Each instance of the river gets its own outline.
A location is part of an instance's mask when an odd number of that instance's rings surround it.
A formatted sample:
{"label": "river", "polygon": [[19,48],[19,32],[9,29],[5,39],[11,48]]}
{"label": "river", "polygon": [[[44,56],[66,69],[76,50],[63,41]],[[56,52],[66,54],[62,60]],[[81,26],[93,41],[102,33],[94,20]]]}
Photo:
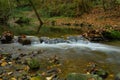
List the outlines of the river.
{"label": "river", "polygon": [[87,65],[89,62],[93,62],[97,64],[97,65],[103,69],[107,70],[111,75],[114,74],[118,73],[120,70],[120,41],[107,42],[101,43],[95,43],[87,41],[79,41],[75,42],[73,41],[70,43],[65,43],[67,42],[61,43],[52,44],[44,43],[40,43],[35,40],[34,40],[33,44],[28,46],[22,46],[22,45],[17,43],[7,44],[1,44],[0,47],[5,51],[11,53],[19,53],[16,50],[20,49],[21,51],[21,53],[30,53],[32,51],[37,51],[42,50],[42,54],[37,55],[38,60],[39,59],[43,58],[47,58],[46,59],[55,55],[57,55],[61,61],[63,74],[60,76],[63,76],[69,73],[74,73],[72,72],[81,73],[85,73],[85,69]]}
{"label": "river", "polygon": [[[75,42],[77,41],[73,41],[69,43],[65,42],[52,44],[44,43],[39,43],[39,39],[35,40],[33,40],[32,45],[30,45],[24,46],[18,43],[4,44],[0,44],[0,53],[4,53],[17,54],[22,54],[20,53],[27,54],[32,53],[35,51],[42,51],[42,53],[41,54],[37,54],[37,56],[32,56],[32,57],[36,57],[39,59],[47,59],[54,56],[54,55],[58,56],[62,65],[61,67],[62,71],[61,77],[62,76],[64,76],[68,74],[69,73],[86,73],[86,65],[87,67],[88,63],[93,62],[97,64],[98,66],[99,67],[105,70],[111,75],[113,75],[113,76],[109,76],[109,79],[107,80],[113,80],[114,74],[115,75],[120,72],[120,41],[107,42],[97,43],[82,40]],[[59,37],[63,37],[63,34],[66,38],[66,36],[71,35],[76,35],[80,34],[85,30],[84,28],[77,31],[76,32],[76,28],[80,29],[79,28],[78,26],[74,28],[69,28],[69,26],[65,27],[66,26],[50,27],[43,26],[41,29],[41,32],[36,36],[42,36]],[[8,27],[10,31],[14,32],[16,34],[37,35],[34,33],[36,33],[38,26],[31,25],[20,26],[22,27],[16,26],[18,27],[11,25],[13,26]],[[24,57],[21,59],[26,59],[26,57]],[[31,58],[31,55],[30,56],[26,56],[30,58]],[[3,30],[4,32],[4,29],[0,29]],[[87,28],[86,31],[88,30]],[[36,52],[35,53],[36,55]]]}

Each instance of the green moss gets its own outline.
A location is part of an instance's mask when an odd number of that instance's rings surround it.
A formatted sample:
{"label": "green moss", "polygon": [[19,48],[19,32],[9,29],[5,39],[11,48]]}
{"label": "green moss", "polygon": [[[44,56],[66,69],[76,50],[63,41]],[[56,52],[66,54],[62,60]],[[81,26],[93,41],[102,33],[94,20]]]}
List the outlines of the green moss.
{"label": "green moss", "polygon": [[120,40],[120,32],[119,31],[111,30],[112,31],[107,31],[102,33],[104,37],[110,40]]}

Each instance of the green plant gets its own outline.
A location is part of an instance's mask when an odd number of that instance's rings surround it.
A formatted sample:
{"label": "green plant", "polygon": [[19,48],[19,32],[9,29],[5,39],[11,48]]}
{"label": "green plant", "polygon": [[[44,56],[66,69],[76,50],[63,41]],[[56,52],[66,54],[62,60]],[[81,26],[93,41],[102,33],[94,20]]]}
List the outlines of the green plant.
{"label": "green plant", "polygon": [[9,1],[10,0],[0,0],[0,24],[7,24],[7,22],[9,18],[9,17],[11,14],[11,10],[12,6]]}
{"label": "green plant", "polygon": [[30,70],[39,69],[40,65],[39,61],[36,59],[32,59],[27,62],[27,63],[30,68]]}
{"label": "green plant", "polygon": [[25,17],[21,17],[15,22],[19,24],[26,23],[24,24],[29,24],[30,20],[30,18]]}
{"label": "green plant", "polygon": [[66,1],[68,0],[60,1],[62,0],[58,1],[54,0],[51,2],[51,0],[47,0],[45,3],[43,0],[43,5],[42,3],[40,9],[39,7],[40,11],[40,14],[45,17],[61,16],[72,17],[80,16],[84,13],[89,13],[92,8],[93,2],[89,0],[76,0]]}
{"label": "green plant", "polygon": [[120,40],[120,32],[118,31],[113,30],[109,31],[104,31],[102,34],[104,35],[102,36],[110,40]]}

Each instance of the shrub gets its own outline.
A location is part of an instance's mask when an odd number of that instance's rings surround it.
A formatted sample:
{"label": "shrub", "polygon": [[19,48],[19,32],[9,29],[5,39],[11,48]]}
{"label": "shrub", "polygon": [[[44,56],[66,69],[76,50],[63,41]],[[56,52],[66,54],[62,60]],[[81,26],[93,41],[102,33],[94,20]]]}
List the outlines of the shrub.
{"label": "shrub", "polygon": [[31,70],[38,69],[39,69],[40,65],[39,61],[36,59],[32,59],[27,62],[27,63]]}
{"label": "shrub", "polygon": [[102,34],[104,38],[111,40],[120,40],[120,32],[118,31],[113,30],[109,31],[104,31]]}
{"label": "shrub", "polygon": [[7,24],[8,19],[9,19],[10,14],[11,16],[11,11],[9,7],[11,6],[8,4],[8,0],[0,0],[0,24]]}
{"label": "shrub", "polygon": [[67,0],[63,1],[55,1],[55,0],[51,2],[50,0],[47,1],[42,4],[41,3],[40,14],[41,12],[42,16],[47,17],[59,16],[72,17],[80,16],[84,13],[89,13],[90,9],[91,9],[93,4],[92,1],[86,0],[77,0],[65,1]]}
{"label": "shrub", "polygon": [[26,17],[20,17],[16,22],[16,23],[21,24],[23,23],[28,24],[30,21],[30,19]]}

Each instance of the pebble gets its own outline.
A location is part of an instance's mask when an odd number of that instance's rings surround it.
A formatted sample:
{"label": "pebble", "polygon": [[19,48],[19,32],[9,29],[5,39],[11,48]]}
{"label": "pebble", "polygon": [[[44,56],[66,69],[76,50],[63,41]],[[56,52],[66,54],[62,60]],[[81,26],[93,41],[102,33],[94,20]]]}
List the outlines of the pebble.
{"label": "pebble", "polygon": [[10,75],[14,73],[13,72],[9,72],[6,74]]}
{"label": "pebble", "polygon": [[12,65],[14,63],[12,62],[8,62],[8,64]]}

